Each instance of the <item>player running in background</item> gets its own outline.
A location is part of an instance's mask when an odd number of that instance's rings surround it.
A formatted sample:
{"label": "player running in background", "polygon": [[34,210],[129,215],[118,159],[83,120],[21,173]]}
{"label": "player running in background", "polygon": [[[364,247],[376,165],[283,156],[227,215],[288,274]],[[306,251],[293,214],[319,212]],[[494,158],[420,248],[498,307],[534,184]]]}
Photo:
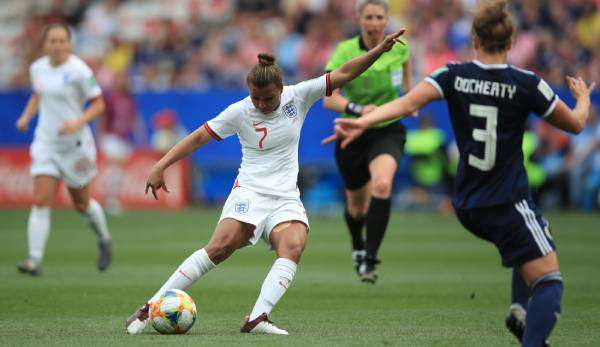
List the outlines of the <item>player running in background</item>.
{"label": "player running in background", "polygon": [[554,243],[550,234],[549,225],[531,199],[521,149],[526,120],[532,111],[554,126],[570,133],[579,133],[584,127],[589,114],[592,85],[588,88],[582,79],[567,77],[570,90],[577,101],[574,110],[563,103],[544,80],[532,73],[507,64],[507,53],[510,48],[514,31],[514,25],[504,1],[482,3],[476,10],[472,27],[472,37],[476,60],[463,63],[452,63],[437,70],[403,97],[380,107],[368,115],[357,119],[336,119],[336,134],[324,141],[342,140],[342,148],[358,137],[370,126],[414,111],[434,100],[446,99],[460,154],[453,204],[458,218],[465,228],[477,236],[493,243],[499,250],[503,265],[518,270],[513,287],[522,302],[520,306],[512,304],[509,317],[521,324],[508,326],[524,346],[541,346],[545,344],[560,314],[563,286]]}
{"label": "player running in background", "polygon": [[[92,133],[87,124],[101,115],[105,107],[100,88],[97,84],[91,69],[79,58],[71,53],[72,48],[69,28],[63,24],[51,24],[44,29],[43,36],[44,46],[47,54],[34,62],[29,69],[33,92],[29,99],[26,107],[16,124],[17,129],[24,132],[28,130],[28,124],[39,111],[39,117],[32,144],[30,148],[31,162],[30,172],[34,180],[33,196],[34,202],[29,216],[27,229],[29,250],[29,257],[17,265],[19,272],[40,275],[44,252],[50,230],[51,209],[60,179],[65,182],[76,210],[86,217],[98,238],[99,250],[97,266],[100,271],[104,271],[110,264],[112,256],[111,238],[104,213],[100,204],[90,197],[90,183],[96,172],[96,150]],[[89,107],[84,110],[84,103],[89,100]]]}
{"label": "player running in background", "polygon": [[[384,236],[390,216],[392,183],[403,153],[406,134],[404,126],[395,119],[377,125],[367,131],[356,141],[344,149],[340,147],[340,142],[336,143],[335,158],[345,186],[346,205],[344,216],[352,241],[352,259],[357,273],[364,282],[375,283],[378,277],[375,266],[379,263],[377,253]],[[343,95],[336,89],[331,96],[324,98],[324,106],[347,117],[358,117],[371,111],[377,106],[396,99],[398,95],[409,91],[411,80],[411,70],[409,62],[409,50],[407,45],[398,45],[385,54],[365,72],[342,88]],[[361,29],[360,35],[339,43],[326,67],[326,71],[331,71],[379,44],[385,37],[385,31],[388,21],[388,0],[359,0],[356,5],[358,18]],[[362,231],[366,224],[366,240]]]}
{"label": "player running in background", "polygon": [[275,63],[275,57],[260,53],[258,62],[247,75],[247,80],[250,96],[226,108],[220,115],[204,124],[173,147],[153,168],[146,184],[146,191],[151,190],[155,198],[159,189],[167,190],[163,175],[167,168],[213,139],[218,140],[237,134],[242,146],[242,160],[237,179],[223,209],[220,219],[210,240],[206,245],[186,259],[149,301],[134,313],[125,323],[128,334],[141,333],[148,321],[148,303],[157,299],[165,290],[186,288],[242,247],[256,244],[261,238],[275,250],[277,258],[264,281],[258,299],[240,331],[247,333],[288,334],[285,330],[276,327],[267,317],[291,284],[306,243],[309,224],[299,193],[296,180],[298,173],[298,148],[300,132],[309,109],[317,100],[360,75],[384,53],[390,50],[403,31],[391,35],[371,50],[321,77],[291,86],[283,87],[281,70]]}

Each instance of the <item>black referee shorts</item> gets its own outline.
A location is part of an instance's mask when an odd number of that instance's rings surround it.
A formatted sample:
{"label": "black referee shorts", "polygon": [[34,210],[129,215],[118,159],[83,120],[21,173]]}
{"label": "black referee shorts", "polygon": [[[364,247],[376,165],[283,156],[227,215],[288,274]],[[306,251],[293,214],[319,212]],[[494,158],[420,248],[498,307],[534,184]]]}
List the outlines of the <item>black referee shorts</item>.
{"label": "black referee shorts", "polygon": [[378,156],[382,154],[389,154],[395,159],[398,165],[403,155],[406,138],[406,128],[398,121],[384,127],[369,129],[356,140],[348,145],[345,149],[341,149],[339,140],[336,144],[335,156],[337,165],[339,169],[347,190],[355,190],[362,187],[370,180],[369,163]]}

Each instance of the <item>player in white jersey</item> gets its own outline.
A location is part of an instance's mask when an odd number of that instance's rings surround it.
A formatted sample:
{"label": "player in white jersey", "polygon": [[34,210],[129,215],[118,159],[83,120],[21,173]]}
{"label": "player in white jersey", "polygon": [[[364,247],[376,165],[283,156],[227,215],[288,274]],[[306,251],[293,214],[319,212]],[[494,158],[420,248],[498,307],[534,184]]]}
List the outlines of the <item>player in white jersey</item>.
{"label": "player in white jersey", "polygon": [[225,204],[218,224],[208,244],[185,260],[151,299],[136,311],[125,323],[127,333],[134,334],[141,333],[148,321],[149,305],[167,289],[185,289],[218,264],[224,261],[236,250],[262,239],[276,252],[277,258],[264,281],[257,301],[240,331],[246,333],[289,334],[284,330],[276,327],[267,317],[291,284],[306,243],[309,224],[296,184],[298,172],[298,146],[301,127],[311,106],[320,98],[357,77],[376,61],[380,55],[391,49],[403,31],[388,36],[376,47],[324,76],[291,86],[283,87],[281,71],[271,54],[259,54],[259,62],[250,72],[247,77],[250,96],[230,106],[215,118],[206,123],[176,145],[154,166],[146,185],[146,193],[150,188],[155,198],[159,189],[168,191],[162,174],[169,166],[188,155],[212,139],[219,140],[237,134],[242,146],[242,163],[231,193]]}
{"label": "player in white jersey", "polygon": [[[97,266],[100,271],[104,271],[110,264],[112,256],[111,240],[103,210],[99,203],[90,198],[90,183],[96,172],[96,150],[93,137],[88,123],[102,114],[105,108],[100,89],[91,70],[82,60],[71,53],[71,40],[69,28],[62,24],[52,24],[45,28],[43,35],[44,48],[47,54],[34,62],[29,69],[33,92],[24,111],[15,124],[20,131],[27,131],[29,123],[39,110],[38,122],[30,150],[31,161],[30,173],[34,178],[33,202],[27,226],[29,257],[17,265],[19,272],[37,275],[41,273],[41,265],[50,228],[50,214],[59,181],[65,181],[76,210],[86,217],[98,238],[99,250]],[[90,101],[89,107],[84,110],[85,101]]]}

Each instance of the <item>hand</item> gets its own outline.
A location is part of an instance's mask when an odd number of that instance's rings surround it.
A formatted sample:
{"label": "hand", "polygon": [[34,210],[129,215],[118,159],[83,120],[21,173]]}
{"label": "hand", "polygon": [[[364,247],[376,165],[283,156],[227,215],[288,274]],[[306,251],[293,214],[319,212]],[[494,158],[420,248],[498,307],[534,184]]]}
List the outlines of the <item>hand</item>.
{"label": "hand", "polygon": [[152,169],[146,183],[145,194],[147,194],[150,188],[155,199],[158,200],[158,197],[157,193],[160,188],[167,193],[170,193],[166,185],[164,177],[164,170],[163,170],[155,165]]}
{"label": "hand", "polygon": [[367,105],[363,106],[363,109],[361,113],[361,116],[363,116],[373,111],[377,108],[377,106],[372,104]]}
{"label": "hand", "polygon": [[16,121],[15,126],[20,132],[27,132],[28,128],[28,125],[29,121],[26,117],[22,116]]}
{"label": "hand", "polygon": [[330,143],[334,141],[341,141],[341,148],[346,148],[348,144],[355,140],[357,138],[366,130],[368,126],[362,123],[360,118],[356,119],[352,118],[339,118],[335,120],[334,134],[326,138],[322,142],[322,144],[326,144]]}
{"label": "hand", "polygon": [[390,51],[395,44],[398,43],[403,44],[401,45],[406,45],[406,43],[402,41],[399,37],[405,33],[403,32],[407,29],[403,28],[399,30],[399,31],[392,34],[387,35],[383,41],[378,45],[377,45],[375,49],[378,49],[383,51],[384,52]]}
{"label": "hand", "polygon": [[576,100],[582,97],[590,98],[589,97],[593,89],[595,88],[596,84],[595,82],[588,87],[585,82],[581,77],[575,78],[566,75],[566,78],[569,88]]}
{"label": "hand", "polygon": [[74,133],[82,127],[83,125],[80,120],[81,119],[75,119],[67,121],[61,126],[59,130],[59,134],[62,135],[69,135]]}

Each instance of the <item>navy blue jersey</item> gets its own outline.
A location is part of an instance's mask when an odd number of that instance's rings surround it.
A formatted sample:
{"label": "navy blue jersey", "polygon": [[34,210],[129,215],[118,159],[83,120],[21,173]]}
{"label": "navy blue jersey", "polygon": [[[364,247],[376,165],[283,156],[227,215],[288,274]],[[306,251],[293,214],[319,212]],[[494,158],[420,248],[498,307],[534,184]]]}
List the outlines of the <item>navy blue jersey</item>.
{"label": "navy blue jersey", "polygon": [[425,80],[433,85],[447,101],[452,124],[460,154],[453,201],[454,207],[464,209],[492,206],[515,202],[529,197],[529,186],[523,162],[522,143],[527,117],[532,112],[545,118],[554,110],[558,101],[558,97],[547,83],[533,73],[505,64],[487,65],[477,61],[463,63],[451,63],[437,70]]}

